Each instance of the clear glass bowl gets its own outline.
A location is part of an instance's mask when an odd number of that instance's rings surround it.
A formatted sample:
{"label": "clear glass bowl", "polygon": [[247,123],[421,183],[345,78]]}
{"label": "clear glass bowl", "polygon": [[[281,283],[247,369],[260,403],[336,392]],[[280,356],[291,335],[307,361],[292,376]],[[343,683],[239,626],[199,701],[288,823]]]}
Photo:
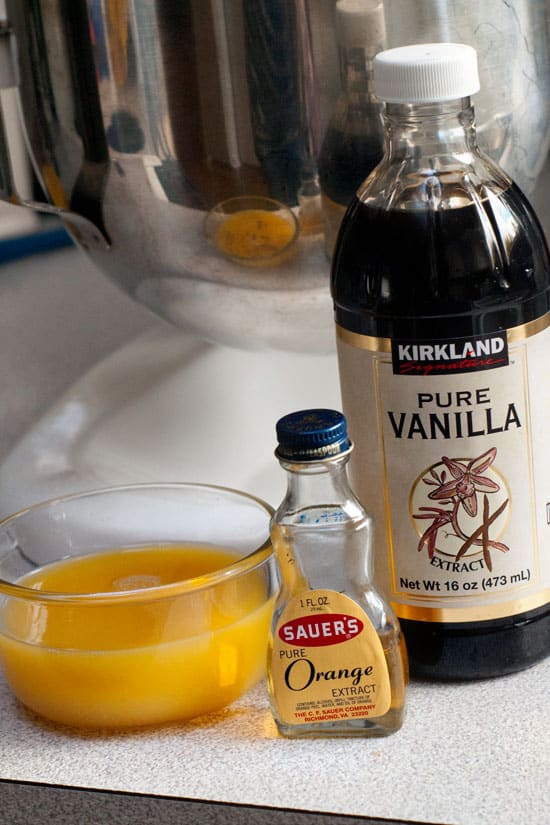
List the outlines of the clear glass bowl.
{"label": "clear glass bowl", "polygon": [[[24,705],[53,721],[80,727],[133,727],[186,719],[216,710],[235,700],[264,676],[268,630],[278,584],[277,569],[269,539],[270,507],[259,499],[231,489],[199,484],[144,484],[101,490],[45,501],[0,522],[0,657],[8,684]],[[110,566],[116,554],[120,568],[114,580]],[[189,558],[198,559],[196,568],[189,568]]]}
{"label": "clear glass bowl", "polygon": [[295,248],[299,233],[299,221],[290,208],[276,200],[267,197],[250,195],[230,198],[216,205],[208,214],[205,221],[205,234],[211,242],[226,258],[242,265],[256,267],[274,267],[288,260]]}

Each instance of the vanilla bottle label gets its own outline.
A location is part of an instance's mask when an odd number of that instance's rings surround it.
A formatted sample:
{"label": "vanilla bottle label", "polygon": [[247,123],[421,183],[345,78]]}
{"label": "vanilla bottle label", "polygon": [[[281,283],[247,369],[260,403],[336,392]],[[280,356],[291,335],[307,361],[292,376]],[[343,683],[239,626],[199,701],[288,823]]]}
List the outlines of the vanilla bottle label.
{"label": "vanilla bottle label", "polygon": [[[351,474],[356,492],[374,510],[377,546],[387,551],[377,553],[377,578],[386,587],[399,617],[449,622],[494,619],[536,608],[550,600],[550,451],[548,357],[550,350],[550,319],[546,317],[525,325],[490,335],[451,340],[417,341],[378,339],[338,329],[338,349],[344,409],[355,445]],[[383,490],[383,496],[372,496],[372,490]]]}
{"label": "vanilla bottle label", "polygon": [[382,644],[376,630],[363,610],[349,596],[330,590],[306,590],[289,601],[279,618],[273,637],[270,673],[272,692],[280,720],[289,725],[372,718],[385,715],[391,707],[391,692],[389,672]]}

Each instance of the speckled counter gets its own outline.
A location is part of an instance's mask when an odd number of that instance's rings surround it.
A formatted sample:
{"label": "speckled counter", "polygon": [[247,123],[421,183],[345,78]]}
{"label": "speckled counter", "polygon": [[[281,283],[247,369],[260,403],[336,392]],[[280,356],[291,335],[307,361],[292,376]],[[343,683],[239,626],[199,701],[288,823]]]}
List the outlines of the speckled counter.
{"label": "speckled counter", "polygon": [[[339,823],[339,815],[390,820],[461,825],[548,825],[550,807],[550,769],[548,695],[550,660],[530,670],[498,680],[462,685],[412,684],[407,717],[403,729],[385,740],[286,740],[278,737],[261,685],[223,712],[182,725],[130,733],[79,733],[43,722],[28,713],[13,699],[4,683],[0,683],[0,776],[5,779],[56,786],[115,791],[180,800],[179,817],[195,815],[194,822],[263,822],[264,809],[281,809],[281,823],[299,825],[298,811],[331,814],[326,823]],[[20,796],[12,790],[11,810],[0,804],[0,822],[12,825],[30,820],[15,818],[21,814]],[[108,797],[111,807],[125,816],[126,797]],[[127,821],[123,819],[85,819],[67,820],[72,823]],[[197,802],[223,804],[196,808]],[[270,813],[265,822],[279,823]],[[0,801],[8,787],[0,785]]]}
{"label": "speckled counter", "polygon": [[[0,675],[0,825],[166,825],[245,823],[249,825],[351,825],[375,821],[429,823],[440,825],[547,825],[550,821],[550,715],[548,711],[549,660],[526,672],[494,681],[460,685],[412,684],[404,729],[387,739],[291,741],[278,737],[268,709],[263,685],[219,714],[184,725],[131,733],[81,734],[45,723],[27,713],[13,698]],[[45,496],[50,490],[159,477],[235,484],[275,502],[281,480],[272,457],[273,422],[277,413],[296,403],[338,403],[334,360],[223,351],[174,337],[175,333],[120,294],[74,249],[3,266],[0,281],[0,374],[4,402],[0,406],[0,512]],[[246,375],[253,385],[253,423],[247,431],[258,460],[246,467],[241,446],[210,465],[180,437],[188,420],[196,427],[211,427],[224,411],[226,426],[244,425],[237,384]],[[221,393],[235,409],[216,408],[215,393]],[[155,381],[148,383],[135,365],[154,371]],[[178,363],[194,386],[182,385]],[[175,422],[166,422],[167,410],[178,410]],[[197,415],[208,403],[216,416]]]}

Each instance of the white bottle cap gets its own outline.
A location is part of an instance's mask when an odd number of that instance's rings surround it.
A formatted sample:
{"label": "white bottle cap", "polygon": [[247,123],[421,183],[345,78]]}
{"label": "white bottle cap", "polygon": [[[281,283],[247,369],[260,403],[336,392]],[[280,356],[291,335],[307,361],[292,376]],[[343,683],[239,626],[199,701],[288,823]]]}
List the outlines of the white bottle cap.
{"label": "white bottle cap", "polygon": [[414,45],[390,49],[379,53],[374,60],[374,86],[377,97],[387,102],[402,103],[418,103],[441,102],[466,97],[478,91],[480,87],[478,72],[476,50],[467,45],[452,43],[434,43]]}
{"label": "white bottle cap", "polygon": [[349,48],[365,48],[370,45],[379,45],[385,40],[386,33],[383,2],[379,0],[339,0],[336,4],[336,34],[339,45]]}

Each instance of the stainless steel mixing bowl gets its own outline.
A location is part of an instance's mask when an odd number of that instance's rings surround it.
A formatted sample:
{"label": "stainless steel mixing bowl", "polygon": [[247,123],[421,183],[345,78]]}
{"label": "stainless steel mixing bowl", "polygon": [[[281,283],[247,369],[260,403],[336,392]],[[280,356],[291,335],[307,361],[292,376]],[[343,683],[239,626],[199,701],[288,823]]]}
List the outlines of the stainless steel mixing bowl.
{"label": "stainless steel mixing bowl", "polygon": [[[17,84],[33,164],[44,191],[44,203],[28,205],[60,214],[76,241],[123,290],[167,319],[207,339],[246,348],[270,347],[298,351],[332,350],[332,311],[328,285],[329,267],[318,217],[319,191],[316,163],[322,138],[340,91],[334,0],[7,0],[7,21],[1,42],[11,45],[13,73],[4,66],[3,85]],[[450,39],[472,44],[479,52],[482,91],[475,99],[481,143],[534,198],[548,147],[550,114],[550,13],[548,0],[475,0],[384,0],[385,46]],[[204,217],[218,202],[240,195],[264,195],[290,205],[302,223],[296,256],[260,271],[226,259],[203,236]],[[3,198],[22,203],[12,182],[6,146],[0,142]]]}

